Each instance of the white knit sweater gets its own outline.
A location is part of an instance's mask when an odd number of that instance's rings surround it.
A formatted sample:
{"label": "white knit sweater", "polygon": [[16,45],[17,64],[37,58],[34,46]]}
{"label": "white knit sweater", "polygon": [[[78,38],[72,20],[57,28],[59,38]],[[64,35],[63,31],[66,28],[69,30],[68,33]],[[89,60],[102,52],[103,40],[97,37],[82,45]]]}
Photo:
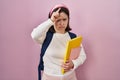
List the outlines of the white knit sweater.
{"label": "white knit sweater", "polygon": [[[61,75],[63,76],[61,72],[61,64],[62,66],[65,50],[66,44],[69,39],[70,41],[70,37],[67,31],[65,34],[55,33],[54,34],[52,39],[47,49],[43,58],[44,64],[44,71],[46,74],[53,75],[61,76]],[[53,23],[49,18],[48,20],[39,25],[39,26],[32,31],[31,35],[33,39],[41,45],[42,45],[43,42],[46,36],[46,33],[48,30],[53,24]],[[66,75],[70,74],[72,72],[79,66],[84,63],[84,62],[86,59],[86,55],[82,45],[81,44],[81,49],[79,57],[75,60],[72,60],[74,65],[74,68],[68,72],[64,74]]]}

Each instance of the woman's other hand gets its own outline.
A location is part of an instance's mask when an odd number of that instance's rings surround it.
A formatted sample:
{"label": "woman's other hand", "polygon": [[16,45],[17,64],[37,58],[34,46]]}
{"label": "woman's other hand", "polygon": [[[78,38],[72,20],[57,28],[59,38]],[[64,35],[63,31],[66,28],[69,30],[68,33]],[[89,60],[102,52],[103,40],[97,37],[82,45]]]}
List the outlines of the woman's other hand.
{"label": "woman's other hand", "polygon": [[67,72],[72,69],[74,68],[74,64],[73,64],[72,60],[67,60],[65,64],[64,62],[62,65],[62,69],[63,68],[65,72]]}

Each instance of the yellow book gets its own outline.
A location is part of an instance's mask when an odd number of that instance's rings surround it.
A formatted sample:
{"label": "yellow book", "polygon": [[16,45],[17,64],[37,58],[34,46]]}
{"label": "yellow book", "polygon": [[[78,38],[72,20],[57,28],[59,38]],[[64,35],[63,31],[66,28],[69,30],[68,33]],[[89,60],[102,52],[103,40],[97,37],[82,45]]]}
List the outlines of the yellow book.
{"label": "yellow book", "polygon": [[[70,40],[67,42],[65,54],[64,59],[64,63],[68,60],[70,59],[71,50],[75,48],[80,48],[80,46],[82,42],[82,36],[80,36],[75,38],[74,38]],[[64,74],[65,73],[63,68],[62,70],[62,74]]]}

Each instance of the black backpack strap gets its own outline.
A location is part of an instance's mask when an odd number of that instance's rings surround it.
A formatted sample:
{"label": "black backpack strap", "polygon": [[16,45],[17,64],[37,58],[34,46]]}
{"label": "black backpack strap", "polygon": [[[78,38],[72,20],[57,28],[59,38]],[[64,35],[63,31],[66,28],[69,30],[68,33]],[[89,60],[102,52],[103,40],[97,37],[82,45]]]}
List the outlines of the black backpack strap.
{"label": "black backpack strap", "polygon": [[68,32],[71,38],[72,39],[76,37],[78,36],[74,33],[70,32]]}
{"label": "black backpack strap", "polygon": [[38,68],[38,80],[41,80],[41,70],[44,70],[44,66],[43,59],[44,54],[51,41],[53,36],[53,32],[48,31],[46,35],[46,37],[42,45],[40,56],[40,62]]}

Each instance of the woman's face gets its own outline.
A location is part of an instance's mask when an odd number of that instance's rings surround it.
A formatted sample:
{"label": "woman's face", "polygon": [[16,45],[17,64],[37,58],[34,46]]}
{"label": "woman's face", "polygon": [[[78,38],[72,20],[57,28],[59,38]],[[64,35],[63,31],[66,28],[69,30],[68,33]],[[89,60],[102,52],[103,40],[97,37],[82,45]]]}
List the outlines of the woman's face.
{"label": "woman's face", "polygon": [[59,16],[55,22],[54,27],[55,31],[59,33],[65,33],[65,30],[68,24],[68,17],[66,13],[62,12],[58,14],[60,15]]}

